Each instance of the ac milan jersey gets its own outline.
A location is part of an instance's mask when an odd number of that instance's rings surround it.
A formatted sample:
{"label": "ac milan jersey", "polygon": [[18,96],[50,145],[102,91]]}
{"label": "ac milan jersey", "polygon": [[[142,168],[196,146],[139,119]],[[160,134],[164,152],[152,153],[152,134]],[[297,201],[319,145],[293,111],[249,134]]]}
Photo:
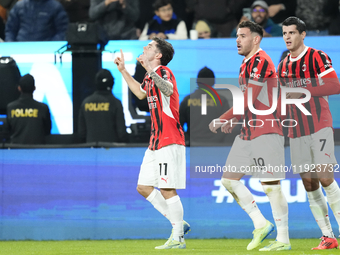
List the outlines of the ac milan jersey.
{"label": "ac milan jersey", "polygon": [[[294,58],[289,55],[279,64],[278,69],[279,82],[281,86],[306,88],[311,87],[322,86],[323,84],[321,77],[333,71],[331,60],[324,52],[308,47],[306,47],[302,53],[298,57]],[[332,118],[328,103],[328,96],[320,97],[312,96],[309,102],[302,104],[312,115],[306,115],[295,105],[288,105],[287,114],[286,119],[293,119],[297,122],[290,124],[288,136],[294,138],[312,134],[326,127],[332,127]]]}
{"label": "ac milan jersey", "polygon": [[[240,68],[239,83],[242,92],[246,92],[249,86],[255,87],[259,86],[262,87],[256,99],[254,100],[253,105],[256,110],[266,110],[270,109],[273,103],[273,96],[278,97],[278,94],[273,95],[273,88],[277,87],[277,76],[273,62],[267,54],[261,49],[251,57],[243,60],[243,62]],[[272,113],[267,115],[258,115],[251,112],[248,105],[245,111],[243,123],[241,131],[240,138],[244,140],[251,140],[261,135],[275,133],[283,135],[280,123],[276,110]],[[244,100],[248,100],[246,96]]]}
{"label": "ac milan jersey", "polygon": [[179,121],[179,96],[175,78],[171,70],[165,66],[159,66],[155,71],[159,76],[173,85],[173,94],[169,97],[165,96],[159,89],[150,76],[146,74],[140,89],[146,93],[151,117],[151,133],[149,147],[150,150],[157,150],[165,146],[172,144],[176,144],[185,145],[184,133]]}

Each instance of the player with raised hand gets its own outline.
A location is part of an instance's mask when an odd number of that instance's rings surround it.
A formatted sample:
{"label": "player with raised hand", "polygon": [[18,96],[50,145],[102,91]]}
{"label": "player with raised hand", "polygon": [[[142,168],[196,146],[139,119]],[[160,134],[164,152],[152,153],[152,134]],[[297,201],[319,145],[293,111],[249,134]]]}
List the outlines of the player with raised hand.
{"label": "player with raised hand", "polygon": [[[328,95],[340,94],[340,84],[330,58],[322,51],[307,47],[304,43],[304,39],[306,35],[306,26],[304,22],[296,17],[289,17],[282,23],[283,37],[287,48],[290,52],[286,58],[281,61],[278,67],[278,73],[280,86],[304,88],[311,93],[311,99],[303,105],[312,115],[304,115],[296,105],[288,105],[288,119],[293,119],[298,124],[289,128],[290,147],[292,164],[295,173],[300,173],[305,189],[306,189],[311,210],[323,234],[321,242],[318,247],[312,248],[313,250],[317,250],[338,248],[338,243],[333,233],[328,214],[328,207],[319,182],[326,192],[328,202],[340,227],[340,192],[338,184],[334,179],[334,167],[337,163],[334,153],[334,141],[332,125],[332,118],[328,103]],[[295,99],[303,97],[303,93],[288,93],[285,98]]]}
{"label": "player with raised hand", "polygon": [[[268,166],[285,166],[284,153],[284,140],[281,126],[279,122],[275,121],[266,125],[260,125],[253,122],[265,122],[266,119],[277,119],[276,112],[266,115],[258,115],[254,114],[249,110],[248,101],[248,96],[251,96],[254,108],[258,110],[268,110],[273,103],[273,89],[277,87],[277,77],[274,64],[270,58],[260,47],[260,43],[263,37],[263,31],[261,26],[251,21],[244,21],[239,24],[239,28],[237,32],[237,48],[239,54],[245,56],[240,69],[239,80],[239,84],[244,94],[245,103],[244,107],[245,113],[243,117],[245,123],[242,127],[240,135],[236,137],[229,154],[226,162],[226,166],[233,166],[236,172],[229,171],[224,172],[221,180],[223,185],[232,195],[244,211],[249,215],[253,222],[255,228],[252,241],[247,245],[247,250],[252,250],[258,247],[262,242],[274,229],[274,225],[265,218],[257,206],[253,196],[249,190],[240,180],[246,174],[255,177],[259,177],[263,188],[270,201],[272,212],[277,228],[277,239],[259,251],[278,251],[291,249],[288,230],[288,205],[281,189],[280,180],[285,178],[285,172],[280,172],[270,171]],[[210,130],[214,133],[219,128],[226,133],[230,133],[236,122],[240,123],[241,116],[234,116],[232,107],[218,119],[212,121],[209,126]],[[244,171],[251,166],[255,166],[252,171]]]}
{"label": "player with raised hand", "polygon": [[[174,53],[174,49],[170,43],[155,36],[152,41],[145,47],[142,55],[137,58],[147,72],[142,83],[138,83],[125,69],[124,56],[121,49],[121,56],[116,58],[114,62],[133,93],[140,99],[147,97],[151,118],[151,134],[149,146],[145,153],[139,174],[137,190],[144,197],[161,213],[169,220],[173,227],[171,235],[164,245],[154,247],[157,249],[183,249],[187,247],[184,238],[184,234],[190,230],[190,226],[187,222],[183,221],[183,207],[180,198],[177,194],[176,189],[185,189],[186,185],[186,162],[184,133],[179,121],[179,98],[177,86],[175,78],[172,72],[166,65],[172,60]],[[161,190],[155,189],[156,186]]]}

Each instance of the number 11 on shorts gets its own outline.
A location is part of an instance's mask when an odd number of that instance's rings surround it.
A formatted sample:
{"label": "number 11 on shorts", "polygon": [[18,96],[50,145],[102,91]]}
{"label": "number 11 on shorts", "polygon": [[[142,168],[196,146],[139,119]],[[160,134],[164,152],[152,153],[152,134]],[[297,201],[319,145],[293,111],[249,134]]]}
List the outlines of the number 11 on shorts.
{"label": "number 11 on shorts", "polygon": [[[160,170],[160,176],[162,176],[162,168],[164,168],[164,174],[166,177],[167,173],[167,163],[162,163],[164,164],[160,163],[159,162]],[[163,164],[164,167],[162,167]]]}

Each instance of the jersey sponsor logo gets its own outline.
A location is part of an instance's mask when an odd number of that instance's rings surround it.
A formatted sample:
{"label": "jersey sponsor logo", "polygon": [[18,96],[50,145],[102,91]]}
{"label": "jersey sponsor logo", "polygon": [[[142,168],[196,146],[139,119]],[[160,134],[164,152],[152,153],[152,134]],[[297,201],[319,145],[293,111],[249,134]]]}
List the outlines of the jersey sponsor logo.
{"label": "jersey sponsor logo", "polygon": [[286,83],[286,87],[294,88],[299,87],[305,87],[309,84],[311,84],[311,78],[303,78],[289,82]]}
{"label": "jersey sponsor logo", "polygon": [[243,93],[244,93],[247,87],[247,85],[245,84],[240,84],[240,88]]}
{"label": "jersey sponsor logo", "polygon": [[85,111],[109,111],[109,109],[110,103],[106,102],[107,103],[86,103],[85,106]]}
{"label": "jersey sponsor logo", "polygon": [[38,109],[27,108],[25,109],[15,109],[11,110],[11,116],[12,118],[16,117],[17,118],[24,117],[37,118],[38,116]]}
{"label": "jersey sponsor logo", "polygon": [[155,109],[157,108],[157,104],[156,101],[158,101],[158,97],[156,96],[149,96],[148,95],[147,100],[149,104],[148,104],[150,111],[151,109]]}

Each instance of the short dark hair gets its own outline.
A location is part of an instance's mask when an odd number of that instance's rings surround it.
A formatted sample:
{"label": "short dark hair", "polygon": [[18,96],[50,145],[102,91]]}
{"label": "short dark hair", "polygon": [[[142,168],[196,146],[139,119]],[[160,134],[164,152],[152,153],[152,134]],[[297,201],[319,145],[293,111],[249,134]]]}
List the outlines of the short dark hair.
{"label": "short dark hair", "polygon": [[263,35],[263,30],[262,26],[254,22],[250,21],[243,21],[239,24],[239,28],[249,28],[251,32],[251,33],[255,33],[259,34],[259,35],[262,39]]}
{"label": "short dark hair", "polygon": [[174,55],[174,49],[172,45],[168,42],[163,39],[158,37],[155,37],[151,39],[157,43],[156,46],[162,55],[161,59],[161,65],[162,65],[166,66],[172,59]]}
{"label": "short dark hair", "polygon": [[306,31],[306,26],[305,22],[298,18],[293,16],[289,17],[283,21],[282,26],[285,26],[296,25],[296,28],[300,34],[305,31]]}
{"label": "short dark hair", "polygon": [[20,78],[18,86],[20,86],[22,92],[25,93],[33,93],[35,89],[35,81],[33,76],[29,74],[26,74]]}
{"label": "short dark hair", "polygon": [[154,10],[156,11],[160,8],[169,4],[173,5],[172,4],[172,1],[170,0],[156,0],[153,5]]}

